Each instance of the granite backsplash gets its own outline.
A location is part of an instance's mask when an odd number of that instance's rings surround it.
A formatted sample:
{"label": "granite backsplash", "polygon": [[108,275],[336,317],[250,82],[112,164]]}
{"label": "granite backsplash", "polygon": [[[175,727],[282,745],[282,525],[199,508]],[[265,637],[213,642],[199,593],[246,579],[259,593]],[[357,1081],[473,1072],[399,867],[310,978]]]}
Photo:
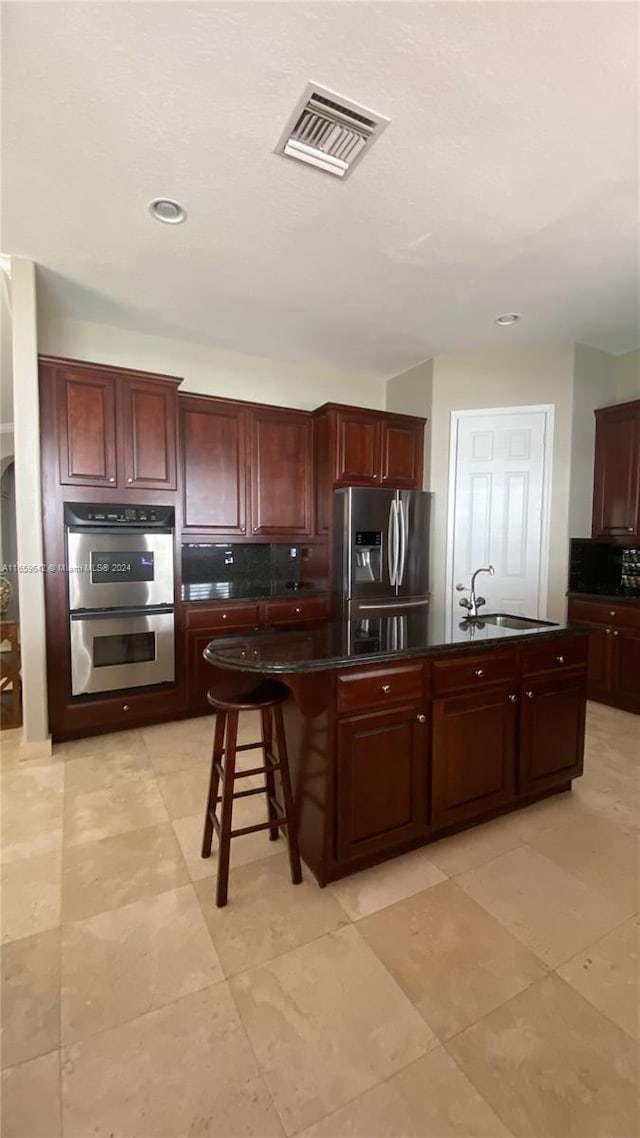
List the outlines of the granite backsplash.
{"label": "granite backsplash", "polygon": [[326,590],[326,576],[318,574],[316,549],[302,545],[277,543],[266,544],[232,543],[183,543],[182,548],[182,600],[187,602],[247,599],[266,597],[288,597],[304,591],[305,595]]}

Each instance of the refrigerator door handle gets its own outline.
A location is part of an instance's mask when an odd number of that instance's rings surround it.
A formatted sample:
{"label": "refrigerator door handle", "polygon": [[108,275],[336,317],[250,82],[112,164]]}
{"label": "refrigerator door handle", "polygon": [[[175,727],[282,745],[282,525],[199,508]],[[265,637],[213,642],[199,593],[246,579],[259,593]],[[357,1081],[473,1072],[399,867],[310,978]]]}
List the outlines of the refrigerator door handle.
{"label": "refrigerator door handle", "polygon": [[401,586],[403,583],[405,567],[407,538],[406,531],[406,522],[404,504],[400,498],[397,504],[397,509],[399,517],[400,557],[399,567],[397,573],[397,585]]}
{"label": "refrigerator door handle", "polygon": [[397,562],[398,561],[396,503],[394,498],[390,504],[387,537],[387,556],[390,584],[395,587],[397,574]]}

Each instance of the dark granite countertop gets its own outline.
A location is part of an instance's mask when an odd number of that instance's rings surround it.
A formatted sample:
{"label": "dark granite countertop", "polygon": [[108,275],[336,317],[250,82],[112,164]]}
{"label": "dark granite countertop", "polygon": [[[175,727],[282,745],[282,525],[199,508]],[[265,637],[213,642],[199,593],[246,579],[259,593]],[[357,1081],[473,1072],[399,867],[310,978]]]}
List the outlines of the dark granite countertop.
{"label": "dark granite countertop", "polygon": [[484,623],[481,618],[474,622],[456,621],[452,631],[443,611],[433,610],[427,613],[362,620],[329,622],[316,625],[279,630],[267,630],[214,638],[203,652],[210,663],[232,669],[261,673],[302,673],[396,661],[445,651],[494,649],[509,644],[562,633],[579,632],[567,625],[546,623],[539,627],[524,630],[513,630]]}
{"label": "dark granite countertop", "polygon": [[634,596],[625,594],[587,593],[579,592],[570,592],[566,594],[569,599],[591,601],[629,605],[640,605],[640,596]]}
{"label": "dark granite countertop", "polygon": [[293,601],[312,597],[326,595],[327,589],[313,588],[305,586],[299,589],[293,589],[285,586],[271,588],[263,583],[249,584],[245,583],[225,582],[217,582],[182,584],[181,597],[183,603],[204,604],[212,604],[228,602],[283,600]]}

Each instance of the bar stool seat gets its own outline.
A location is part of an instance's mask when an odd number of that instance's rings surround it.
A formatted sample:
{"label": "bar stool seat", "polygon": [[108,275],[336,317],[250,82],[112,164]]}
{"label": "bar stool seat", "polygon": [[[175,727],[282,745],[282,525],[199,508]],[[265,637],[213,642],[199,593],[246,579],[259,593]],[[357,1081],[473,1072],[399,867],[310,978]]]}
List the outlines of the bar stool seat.
{"label": "bar stool seat", "polygon": [[[299,884],[302,879],[295,815],[282,710],[282,705],[288,694],[286,686],[275,680],[252,681],[246,678],[219,682],[208,691],[207,698],[216,713],[210,777],[201,854],[203,858],[210,857],[214,830],[219,838],[216,895],[216,906],[221,907],[227,904],[230,849],[230,842],[233,837],[268,829],[270,840],[278,840],[280,829],[286,829],[292,883]],[[267,804],[268,821],[232,830],[233,799],[251,796],[264,793]],[[246,710],[259,710],[261,717],[262,735],[258,741],[237,745],[239,713]],[[247,770],[236,770],[237,752],[259,748],[263,751],[263,764]],[[242,791],[234,790],[236,780],[264,773],[265,786]],[[279,803],[276,793],[275,772],[279,772],[283,803]],[[217,803],[221,804],[220,819],[217,814]],[[222,794],[218,794],[222,780]],[[274,754],[274,729],[276,750]]]}

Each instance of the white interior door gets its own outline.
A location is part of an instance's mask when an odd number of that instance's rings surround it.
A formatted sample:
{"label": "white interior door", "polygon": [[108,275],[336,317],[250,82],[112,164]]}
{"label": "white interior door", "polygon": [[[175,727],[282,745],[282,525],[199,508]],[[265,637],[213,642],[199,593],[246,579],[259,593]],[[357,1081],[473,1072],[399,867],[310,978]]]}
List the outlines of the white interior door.
{"label": "white interior door", "polygon": [[465,616],[458,600],[463,594],[455,590],[458,583],[469,589],[472,572],[477,568],[494,565],[495,576],[481,575],[476,582],[476,592],[486,598],[485,612],[498,611],[543,617],[546,610],[548,515],[552,422],[553,408],[545,406],[454,413],[452,420],[447,592],[448,605],[453,621]]}

